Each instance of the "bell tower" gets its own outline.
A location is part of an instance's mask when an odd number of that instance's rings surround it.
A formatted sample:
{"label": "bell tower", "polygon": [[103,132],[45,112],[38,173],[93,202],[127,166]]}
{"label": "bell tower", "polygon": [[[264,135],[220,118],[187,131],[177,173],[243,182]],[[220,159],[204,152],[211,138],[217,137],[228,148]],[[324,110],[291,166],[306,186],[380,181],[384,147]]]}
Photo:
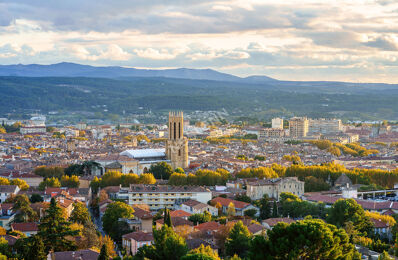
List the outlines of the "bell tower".
{"label": "bell tower", "polygon": [[169,120],[168,125],[169,135],[168,139],[166,143],[166,158],[171,161],[171,165],[173,169],[180,167],[184,169],[188,167],[188,142],[187,138],[183,136],[184,122],[183,117],[183,111],[177,112],[169,112]]}

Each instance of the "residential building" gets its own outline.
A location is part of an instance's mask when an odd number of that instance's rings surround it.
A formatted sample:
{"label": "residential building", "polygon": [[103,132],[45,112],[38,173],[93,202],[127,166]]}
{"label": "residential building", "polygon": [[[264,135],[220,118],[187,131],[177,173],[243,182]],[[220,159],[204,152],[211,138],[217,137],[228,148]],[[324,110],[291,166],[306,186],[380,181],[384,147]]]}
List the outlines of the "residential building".
{"label": "residential building", "polygon": [[272,128],[275,129],[283,129],[284,120],[280,118],[273,118],[272,121]]}
{"label": "residential building", "polygon": [[16,195],[20,190],[20,188],[16,185],[0,185],[0,203],[5,201],[11,195]]}
{"label": "residential building", "polygon": [[46,127],[44,126],[23,126],[20,128],[20,132],[22,135],[29,134],[35,134],[46,133]]}
{"label": "residential building", "polygon": [[218,216],[218,209],[205,203],[202,203],[198,201],[194,200],[189,200],[184,202],[178,207],[181,209],[192,214],[202,214],[206,211],[210,213],[210,214],[214,216]]}
{"label": "residential building", "polygon": [[290,137],[297,138],[307,137],[309,126],[309,120],[305,117],[294,117],[289,120],[289,127]]}
{"label": "residential building", "polygon": [[240,201],[238,201],[231,199],[220,197],[219,197],[212,199],[210,204],[215,205],[218,203],[222,206],[222,212],[227,215],[229,206],[232,202],[235,208],[235,216],[244,216],[244,212],[251,209],[255,209],[257,211],[256,216],[259,212],[259,208],[252,205],[252,204]]}
{"label": "residential building", "polygon": [[290,224],[295,222],[296,221],[290,218],[269,218],[262,221],[262,224],[267,230],[271,230],[274,226],[280,222],[281,222],[285,223]]}
{"label": "residential building", "polygon": [[144,246],[145,245],[151,245],[154,241],[152,232],[147,232],[137,231],[135,232],[129,233],[122,236],[122,245],[123,247],[126,251],[127,255],[135,255],[140,247]]}
{"label": "residential building", "polygon": [[29,237],[38,233],[38,224],[33,222],[28,222],[24,223],[15,223],[11,224],[11,230],[14,231],[19,231],[23,233],[28,237]]}
{"label": "residential building", "polygon": [[206,188],[197,186],[180,186],[158,185],[154,185],[132,184],[128,191],[128,203],[131,205],[142,205],[144,204],[149,206],[150,210],[157,210],[165,208],[174,208],[174,206],[191,199],[196,200],[203,203],[207,203],[211,198],[211,191]]}
{"label": "residential building", "polygon": [[309,124],[308,133],[309,135],[316,134],[329,134],[341,132],[343,130],[342,127],[343,127],[342,122],[340,119],[329,119],[322,118],[318,119],[309,119]]}
{"label": "residential building", "polygon": [[279,200],[281,193],[285,192],[289,192],[295,195],[301,197],[304,193],[304,182],[299,181],[297,177],[287,177],[285,178],[263,179],[250,182],[247,183],[247,195],[253,200],[257,200],[262,198],[266,194],[270,198],[274,199]]}

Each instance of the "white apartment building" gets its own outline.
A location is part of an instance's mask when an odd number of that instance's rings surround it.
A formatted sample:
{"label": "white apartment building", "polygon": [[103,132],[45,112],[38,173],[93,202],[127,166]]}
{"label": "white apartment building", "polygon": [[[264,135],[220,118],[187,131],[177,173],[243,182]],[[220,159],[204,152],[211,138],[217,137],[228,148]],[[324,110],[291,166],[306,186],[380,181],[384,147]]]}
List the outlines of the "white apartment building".
{"label": "white apartment building", "polygon": [[289,126],[290,136],[295,138],[299,138],[306,137],[308,133],[309,127],[309,120],[305,117],[294,117],[289,120]]}
{"label": "white apartment building", "polygon": [[273,118],[272,121],[272,128],[275,129],[283,129],[284,120],[280,118]]}
{"label": "white apartment building", "polygon": [[319,119],[309,119],[309,123],[308,132],[309,135],[316,134],[328,134],[341,132],[343,130],[343,126],[341,120],[339,119],[329,119],[321,118]]}
{"label": "white apartment building", "polygon": [[20,133],[24,135],[27,134],[33,134],[42,133],[46,133],[46,127],[44,126],[22,126],[20,129]]}
{"label": "white apartment building", "polygon": [[211,191],[206,188],[198,186],[180,186],[158,185],[131,184],[128,193],[128,201],[129,205],[140,205],[144,204],[149,206],[150,210],[157,210],[165,208],[174,208],[176,204],[179,204],[185,201],[190,200],[195,200],[205,204],[212,199]]}

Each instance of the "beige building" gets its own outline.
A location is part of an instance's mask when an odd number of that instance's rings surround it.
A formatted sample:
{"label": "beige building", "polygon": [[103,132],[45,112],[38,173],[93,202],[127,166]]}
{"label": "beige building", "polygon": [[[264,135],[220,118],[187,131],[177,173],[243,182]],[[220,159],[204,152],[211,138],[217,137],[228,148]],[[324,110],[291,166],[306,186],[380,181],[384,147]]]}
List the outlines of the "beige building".
{"label": "beige building", "polygon": [[289,192],[295,195],[301,197],[304,193],[304,182],[299,181],[297,177],[288,177],[284,178],[263,179],[252,182],[247,183],[247,195],[253,200],[257,200],[263,198],[264,195],[267,194],[269,198],[273,198],[279,200],[281,193],[285,192]]}
{"label": "beige building", "polygon": [[299,138],[306,137],[308,133],[309,127],[309,120],[305,117],[294,117],[289,120],[289,126],[290,136],[295,138]]}
{"label": "beige building", "polygon": [[309,119],[309,128],[308,133],[311,134],[326,134],[337,133],[342,131],[343,127],[342,123],[340,119],[329,119],[322,118],[318,119]]}
{"label": "beige building", "polygon": [[277,138],[284,137],[286,136],[286,132],[284,129],[278,128],[268,128],[261,130],[259,135],[259,139],[262,140],[272,138]]}
{"label": "beige building", "polygon": [[284,120],[280,118],[273,118],[272,121],[272,128],[275,129],[283,129]]}
{"label": "beige building", "polygon": [[166,158],[171,161],[171,165],[173,169],[180,167],[181,168],[188,168],[188,141],[186,137],[184,137],[183,133],[184,129],[184,125],[183,112],[169,112],[169,121],[168,125],[169,129],[169,137],[166,143]]}

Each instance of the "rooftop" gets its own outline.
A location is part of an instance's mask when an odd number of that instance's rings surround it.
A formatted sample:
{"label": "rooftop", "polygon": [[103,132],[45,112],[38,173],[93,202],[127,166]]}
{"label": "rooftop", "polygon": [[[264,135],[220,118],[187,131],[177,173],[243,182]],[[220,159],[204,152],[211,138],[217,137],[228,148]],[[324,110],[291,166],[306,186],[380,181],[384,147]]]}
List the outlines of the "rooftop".
{"label": "rooftop", "polygon": [[128,157],[136,159],[147,158],[160,157],[164,157],[166,156],[164,147],[160,149],[135,149],[123,151],[120,155],[128,156]]}

